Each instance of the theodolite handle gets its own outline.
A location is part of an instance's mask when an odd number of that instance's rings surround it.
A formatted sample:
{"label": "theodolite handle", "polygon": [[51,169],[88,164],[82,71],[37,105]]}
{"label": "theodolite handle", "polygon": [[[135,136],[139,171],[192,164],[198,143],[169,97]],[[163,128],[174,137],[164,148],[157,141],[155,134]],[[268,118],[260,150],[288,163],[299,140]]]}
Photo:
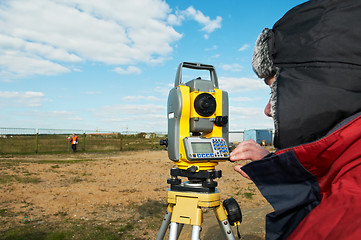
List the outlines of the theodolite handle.
{"label": "theodolite handle", "polygon": [[214,66],[200,63],[183,62],[179,64],[176,75],[175,80],[175,84],[174,86],[176,87],[181,84],[182,84],[182,69],[185,68],[193,69],[198,70],[209,70],[210,72],[210,80],[213,84],[214,88],[219,88],[218,85],[218,80],[216,72]]}

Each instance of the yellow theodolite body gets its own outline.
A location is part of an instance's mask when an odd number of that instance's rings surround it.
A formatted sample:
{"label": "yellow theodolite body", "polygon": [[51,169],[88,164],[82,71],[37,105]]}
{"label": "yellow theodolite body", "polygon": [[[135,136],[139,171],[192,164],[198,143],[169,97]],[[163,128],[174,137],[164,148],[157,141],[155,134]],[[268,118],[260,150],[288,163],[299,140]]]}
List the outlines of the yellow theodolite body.
{"label": "yellow theodolite body", "polygon": [[[156,240],[163,240],[169,226],[169,240],[179,239],[183,224],[192,225],[192,239],[200,239],[201,225],[203,221],[203,213],[202,208],[214,208],[220,226],[226,238],[235,240],[231,227],[234,224],[239,224],[242,219],[241,211],[237,203],[233,198],[225,200],[223,205],[220,201],[220,196],[215,179],[222,177],[222,171],[215,169],[217,162],[229,160],[228,137],[228,93],[219,89],[217,76],[213,66],[197,63],[182,62],[178,68],[174,86],[169,92],[167,108],[168,120],[168,139],[159,141],[161,145],[166,145],[168,149],[168,157],[175,163],[176,167],[172,167],[170,172],[171,178],[166,179],[169,185],[167,198],[168,207]],[[202,80],[201,77],[182,83],[182,68],[188,68],[196,70],[207,70],[210,74],[210,80]],[[183,182],[177,177],[187,177],[188,181]]]}
{"label": "yellow theodolite body", "polygon": [[[181,169],[186,170],[191,167],[196,167],[196,171],[209,170],[214,169],[218,162],[227,160],[229,158],[228,145],[228,93],[218,89],[218,82],[214,67],[210,65],[183,62],[179,65],[176,78],[175,87],[170,91],[168,99],[168,157]],[[211,80],[194,79],[186,83],[181,83],[181,72],[183,67],[195,69],[209,70],[210,74]]]}

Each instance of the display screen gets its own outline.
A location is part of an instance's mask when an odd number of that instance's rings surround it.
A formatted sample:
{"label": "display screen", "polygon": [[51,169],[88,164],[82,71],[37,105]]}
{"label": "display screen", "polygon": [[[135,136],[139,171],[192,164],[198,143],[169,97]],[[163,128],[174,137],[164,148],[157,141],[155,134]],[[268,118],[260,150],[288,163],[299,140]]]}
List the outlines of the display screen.
{"label": "display screen", "polygon": [[191,144],[193,151],[193,153],[213,153],[212,144],[209,142],[192,142]]}

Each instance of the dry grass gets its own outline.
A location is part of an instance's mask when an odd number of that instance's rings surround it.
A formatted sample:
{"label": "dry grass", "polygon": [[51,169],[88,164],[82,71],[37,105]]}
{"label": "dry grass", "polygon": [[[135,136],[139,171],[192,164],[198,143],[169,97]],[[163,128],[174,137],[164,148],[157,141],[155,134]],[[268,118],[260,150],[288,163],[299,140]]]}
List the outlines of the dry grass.
{"label": "dry grass", "polygon": [[[15,156],[0,156],[0,220],[0,239],[154,239],[160,226],[166,205],[167,178],[169,177],[169,169],[173,166],[165,151],[144,151],[140,152],[94,153]],[[245,213],[259,208],[269,210],[265,201],[252,182],[241,177],[233,169],[232,162],[221,163],[217,169],[223,170],[223,177],[218,180],[219,189],[223,200],[233,196],[238,202]],[[243,239],[258,239],[264,235],[263,218],[256,223],[262,226],[256,230],[243,229],[249,237]],[[214,216],[213,212],[206,211],[203,235],[212,230]],[[256,225],[250,221],[249,225]]]}

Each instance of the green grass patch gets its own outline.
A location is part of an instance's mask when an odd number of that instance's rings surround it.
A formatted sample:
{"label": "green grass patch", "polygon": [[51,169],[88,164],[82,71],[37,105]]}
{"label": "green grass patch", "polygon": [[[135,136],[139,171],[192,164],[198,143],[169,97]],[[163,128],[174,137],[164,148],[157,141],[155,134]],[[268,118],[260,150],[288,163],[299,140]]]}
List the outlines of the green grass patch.
{"label": "green grass patch", "polygon": [[245,198],[252,199],[255,194],[256,193],[250,192],[245,192],[242,194]]}
{"label": "green grass patch", "polygon": [[4,184],[8,183],[13,182],[13,177],[9,175],[5,174],[0,174],[0,184]]}
{"label": "green grass patch", "polygon": [[29,176],[22,177],[18,176],[14,176],[14,178],[17,182],[22,183],[31,183],[35,184],[36,183],[40,183],[41,181],[41,179],[36,177],[27,177]]}
{"label": "green grass patch", "polygon": [[248,199],[253,199],[253,196],[256,195],[256,191],[254,183],[250,183],[247,187],[247,189],[239,189],[236,193],[237,196],[241,196]]}
{"label": "green grass patch", "polygon": [[71,178],[70,179],[71,184],[72,183],[76,183],[81,182],[84,180],[78,176],[76,176]]}
{"label": "green grass patch", "polygon": [[129,223],[125,223],[127,224],[123,224],[119,227],[118,232],[119,235],[122,235],[128,231],[134,230],[132,229],[134,228],[133,224]]}
{"label": "green grass patch", "polygon": [[137,209],[139,213],[141,218],[152,217],[160,218],[162,217],[164,213],[166,208],[166,204],[161,202],[152,200],[149,200],[136,208],[139,208]]}
{"label": "green grass patch", "polygon": [[36,177],[23,176],[13,175],[3,174],[5,173],[1,174],[0,175],[0,184],[5,184],[13,182],[26,183],[40,183],[41,181],[41,179]]}
{"label": "green grass patch", "polygon": [[89,224],[75,224],[68,226],[64,225],[61,227],[51,226],[53,227],[31,224],[27,224],[29,225],[17,227],[4,232],[0,232],[0,239],[7,240],[66,240],[70,239],[79,240],[111,240],[122,239],[119,233],[114,229],[104,227],[100,226],[93,226]]}
{"label": "green grass patch", "polygon": [[4,208],[5,209],[0,209],[0,217],[5,217],[7,215],[8,211],[8,210]]}
{"label": "green grass patch", "polygon": [[[69,218],[67,213],[59,213],[55,216],[62,220],[55,222],[49,222],[43,217],[32,219],[25,216],[22,221],[12,224],[10,229],[4,231],[0,231],[0,239],[5,240],[66,240],[100,240],[139,240],[154,239],[149,234],[154,234],[158,231],[162,221],[162,217],[166,209],[166,203],[149,200],[140,205],[132,203],[126,208],[120,211],[118,205],[105,207],[112,208],[119,213],[119,218],[110,219],[106,221],[92,220],[77,220]],[[9,217],[8,209],[0,209],[0,216]],[[112,211],[112,209],[107,210]]]}

